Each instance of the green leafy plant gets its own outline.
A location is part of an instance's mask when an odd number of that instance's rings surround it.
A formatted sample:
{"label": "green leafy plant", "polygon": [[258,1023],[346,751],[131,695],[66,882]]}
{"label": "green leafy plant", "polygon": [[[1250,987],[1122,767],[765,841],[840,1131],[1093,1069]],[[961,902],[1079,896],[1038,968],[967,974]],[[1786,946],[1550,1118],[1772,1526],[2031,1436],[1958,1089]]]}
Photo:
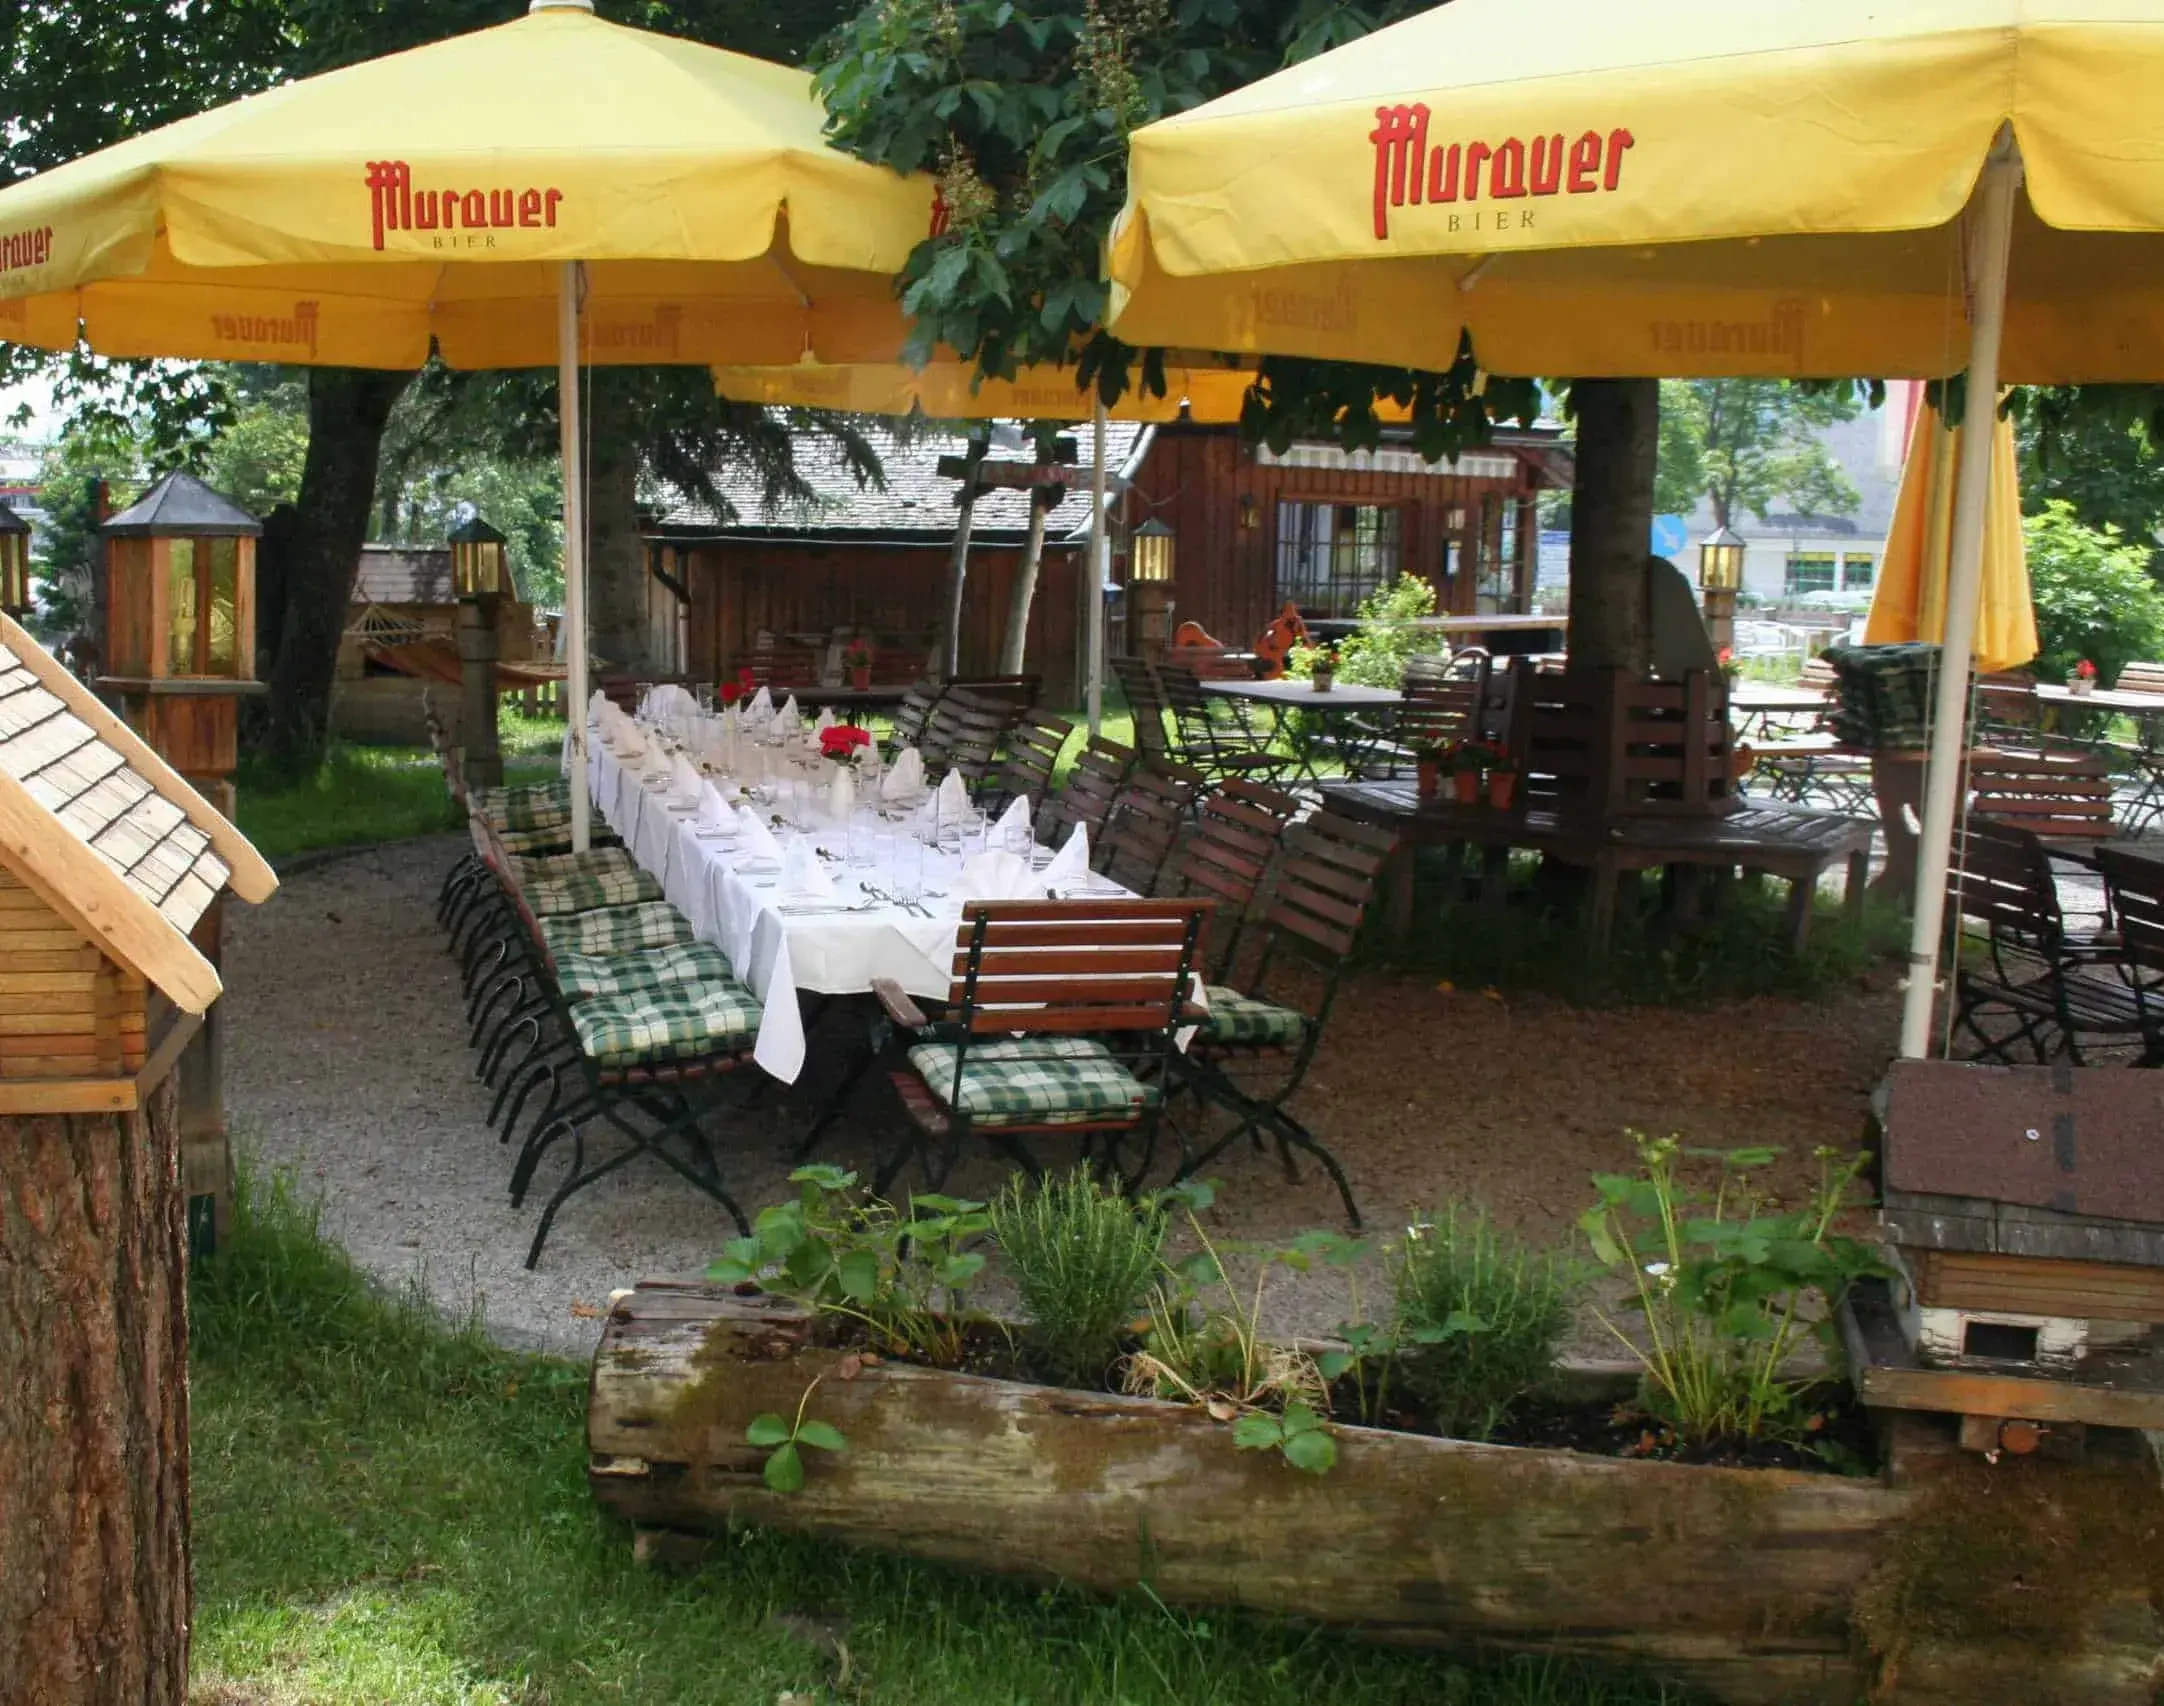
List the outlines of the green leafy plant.
{"label": "green leafy plant", "polygon": [[771,1491],[786,1494],[801,1491],[805,1481],[803,1447],[841,1454],[846,1448],[846,1440],[839,1430],[829,1423],[807,1418],[805,1410],[822,1377],[814,1377],[801,1395],[793,1421],[773,1412],[759,1414],[747,1425],[746,1442],[756,1447],[771,1449],[762,1469],[762,1478]]}
{"label": "green leafy plant", "polygon": [[1401,574],[1362,601],[1356,610],[1356,629],[1338,641],[1294,647],[1287,659],[1286,673],[1307,679],[1326,655],[1333,659],[1338,678],[1348,684],[1396,688],[1402,684],[1407,664],[1412,657],[1435,651],[1441,642],[1432,632],[1414,624],[1437,613],[1438,601],[1434,584],[1410,573]]}
{"label": "green leafy plant", "polygon": [[1162,1205],[1135,1203],[1104,1187],[1086,1167],[1061,1177],[1034,1183],[1018,1177],[991,1203],[989,1217],[993,1238],[1011,1266],[1030,1325],[1027,1336],[1038,1371],[1059,1384],[1082,1384],[1099,1378],[1118,1353],[1122,1336],[1141,1311],[1151,1279],[1158,1272],[1166,1222]]}
{"label": "green leafy plant", "polygon": [[858,1192],[856,1174],[829,1166],[806,1166],[789,1175],[800,1188],[797,1198],[761,1210],[751,1235],[730,1241],[707,1275],[722,1284],[754,1283],[798,1297],[817,1308],[859,1321],[883,1349],[940,1367],[957,1367],[965,1354],[967,1329],[977,1319],[967,1310],[966,1289],[986,1265],[984,1253],[964,1247],[990,1228],[983,1204],[938,1195],[912,1196],[906,1212]]}
{"label": "green leafy plant", "polygon": [[[1749,1179],[1779,1154],[1774,1148],[1684,1152],[1675,1137],[1653,1140],[1636,1133],[1643,1172],[1594,1176],[1599,1199],[1579,1221],[1600,1262],[1627,1272],[1635,1291],[1629,1305],[1643,1318],[1644,1345],[1604,1314],[1603,1323],[1644,1366],[1643,1403],[1691,1445],[1721,1438],[1793,1437],[1803,1428],[1799,1394],[1811,1383],[1788,1373],[1790,1358],[1814,1332],[1838,1356],[1832,1313],[1855,1279],[1884,1270],[1866,1247],[1831,1228],[1868,1157],[1819,1150],[1820,1177],[1810,1200],[1797,1210],[1776,1211]],[[1678,1176],[1678,1157],[1687,1154],[1718,1161],[1718,1184],[1710,1194],[1692,1189]],[[1815,1294],[1822,1308],[1805,1307]]]}
{"label": "green leafy plant", "polygon": [[1560,1255],[1535,1249],[1496,1227],[1484,1214],[1453,1203],[1411,1227],[1394,1252],[1393,1275],[1396,1310],[1393,1336],[1405,1383],[1444,1434],[1479,1439],[1493,1437],[1516,1405],[1552,1375],[1558,1345],[1571,1323],[1576,1279]]}
{"label": "green leafy plant", "polygon": [[1145,1343],[1122,1366],[1123,1385],[1127,1391],[1199,1405],[1220,1421],[1234,1421],[1254,1411],[1285,1411],[1298,1401],[1319,1417],[1328,1412],[1328,1383],[1314,1357],[1303,1349],[1272,1344],[1263,1337],[1260,1323],[1270,1275],[1280,1267],[1306,1271],[1314,1258],[1305,1247],[1248,1251],[1257,1261],[1252,1291],[1235,1283],[1227,1272],[1219,1246],[1212,1241],[1196,1216],[1215,1199],[1210,1184],[1189,1180],[1164,1195],[1180,1205],[1199,1248],[1190,1257],[1164,1266],[1150,1300]]}
{"label": "green leafy plant", "polygon": [[1326,1422],[1304,1399],[1289,1400],[1282,1413],[1250,1412],[1239,1417],[1233,1429],[1236,1450],[1278,1450],[1292,1467],[1315,1474],[1326,1473],[1337,1462],[1337,1444]]}
{"label": "green leafy plant", "polygon": [[2150,548],[2121,534],[2115,527],[2085,527],[2069,502],[2054,500],[2024,521],[2024,535],[2041,650],[2034,666],[2042,680],[2065,680],[2082,660],[2092,660],[2104,681],[2115,681],[2126,662],[2164,656],[2164,592],[2149,572]]}

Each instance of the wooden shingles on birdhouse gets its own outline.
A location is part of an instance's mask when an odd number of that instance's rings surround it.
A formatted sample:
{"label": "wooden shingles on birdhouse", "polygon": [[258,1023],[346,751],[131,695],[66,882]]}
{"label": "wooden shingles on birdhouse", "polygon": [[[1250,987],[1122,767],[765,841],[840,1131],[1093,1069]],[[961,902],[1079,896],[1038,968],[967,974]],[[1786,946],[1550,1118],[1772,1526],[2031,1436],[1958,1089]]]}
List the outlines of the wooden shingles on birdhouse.
{"label": "wooden shingles on birdhouse", "polygon": [[134,1108],[164,1074],[221,987],[217,974],[189,936],[223,889],[260,902],[276,889],[276,877],[243,836],[18,625],[0,615],[0,1113],[112,1112]]}
{"label": "wooden shingles on birdhouse", "polygon": [[2164,1427],[2164,1144],[2164,1075],[2121,1068],[2003,1067],[1903,1060],[1889,1078],[1879,1122],[1883,1181],[1879,1226],[1901,1275],[1890,1287],[1860,1287],[1853,1314],[1862,1342],[1850,1345],[1866,1402],[1959,1413],[2126,1427]]}

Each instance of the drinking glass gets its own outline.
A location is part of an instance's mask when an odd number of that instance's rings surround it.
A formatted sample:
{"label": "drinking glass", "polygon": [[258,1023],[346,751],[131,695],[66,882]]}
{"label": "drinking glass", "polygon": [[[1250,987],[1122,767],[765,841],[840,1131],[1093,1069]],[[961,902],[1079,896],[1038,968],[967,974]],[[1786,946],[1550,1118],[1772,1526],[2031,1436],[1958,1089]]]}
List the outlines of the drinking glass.
{"label": "drinking glass", "polygon": [[925,847],[913,837],[899,837],[894,850],[890,871],[892,890],[895,898],[906,905],[918,904],[923,899]]}
{"label": "drinking glass", "polygon": [[652,702],[656,684],[649,682],[641,682],[636,685],[635,710],[634,715],[636,721],[643,725],[651,726],[654,720]]}

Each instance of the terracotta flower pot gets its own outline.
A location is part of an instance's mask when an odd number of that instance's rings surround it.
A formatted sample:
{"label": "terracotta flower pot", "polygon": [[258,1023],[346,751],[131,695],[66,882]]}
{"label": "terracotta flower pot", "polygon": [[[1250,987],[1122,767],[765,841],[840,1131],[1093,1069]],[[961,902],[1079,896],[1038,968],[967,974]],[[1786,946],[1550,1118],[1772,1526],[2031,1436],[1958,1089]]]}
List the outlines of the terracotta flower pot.
{"label": "terracotta flower pot", "polygon": [[1491,806],[1500,809],[1508,808],[1513,802],[1517,780],[1517,772],[1504,770],[1491,771],[1487,778],[1487,799]]}
{"label": "terracotta flower pot", "polygon": [[1439,764],[1429,761],[1418,761],[1417,766],[1417,797],[1423,801],[1432,801],[1439,796],[1441,785],[1441,772]]}
{"label": "terracotta flower pot", "polygon": [[849,670],[850,685],[854,690],[861,691],[868,689],[871,684],[871,665],[852,665]]}
{"label": "terracotta flower pot", "polygon": [[1453,773],[1453,782],[1456,801],[1461,804],[1474,805],[1481,802],[1483,777],[1479,772],[1471,770],[1458,770]]}

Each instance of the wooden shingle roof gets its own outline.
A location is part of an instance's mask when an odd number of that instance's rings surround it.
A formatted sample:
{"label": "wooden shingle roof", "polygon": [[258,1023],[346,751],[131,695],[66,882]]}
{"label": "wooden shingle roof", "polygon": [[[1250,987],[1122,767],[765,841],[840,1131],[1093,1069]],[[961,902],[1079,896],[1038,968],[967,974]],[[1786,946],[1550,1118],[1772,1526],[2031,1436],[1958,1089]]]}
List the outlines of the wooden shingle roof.
{"label": "wooden shingle roof", "polygon": [[0,860],[51,905],[188,1012],[202,1012],[221,990],[216,973],[187,936],[223,887],[257,903],[276,890],[276,876],[240,833],[20,627],[0,615]]}

